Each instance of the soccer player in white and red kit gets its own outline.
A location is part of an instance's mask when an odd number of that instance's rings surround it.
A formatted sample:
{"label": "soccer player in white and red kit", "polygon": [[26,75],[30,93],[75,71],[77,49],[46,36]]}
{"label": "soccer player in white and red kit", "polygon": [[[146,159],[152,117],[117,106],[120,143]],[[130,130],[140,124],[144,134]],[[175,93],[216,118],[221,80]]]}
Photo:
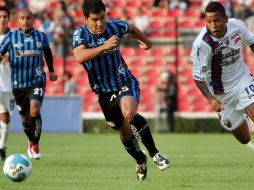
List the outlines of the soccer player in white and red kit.
{"label": "soccer player in white and red kit", "polygon": [[232,132],[236,139],[243,144],[249,143],[251,138],[249,132],[249,128],[244,116],[245,112],[254,122],[254,79],[250,71],[245,64],[242,49],[243,45],[248,45],[253,53],[254,51],[254,34],[250,32],[242,21],[232,18],[228,19],[223,6],[220,2],[212,1],[206,7],[205,11],[206,27],[204,27],[194,42],[192,49],[193,71],[193,77],[197,86],[212,107],[218,114],[223,127],[227,130]]}
{"label": "soccer player in white and red kit", "polygon": [[[12,93],[11,80],[11,73],[10,64],[8,59],[8,55],[7,55],[1,60],[0,65],[0,160],[5,160],[6,156],[7,140],[9,128],[10,118],[10,114],[12,111],[14,107],[14,97]],[[0,42],[2,41],[5,36],[9,33],[8,23],[10,18],[10,11],[7,7],[3,6],[0,6]]]}

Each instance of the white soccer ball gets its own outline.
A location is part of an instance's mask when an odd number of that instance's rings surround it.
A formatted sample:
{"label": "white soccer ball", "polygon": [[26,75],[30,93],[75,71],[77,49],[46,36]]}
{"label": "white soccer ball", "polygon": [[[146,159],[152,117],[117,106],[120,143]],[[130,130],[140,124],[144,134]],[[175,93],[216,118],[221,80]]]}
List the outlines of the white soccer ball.
{"label": "white soccer ball", "polygon": [[14,182],[21,182],[27,179],[30,175],[32,171],[32,166],[31,162],[25,155],[21,154],[15,154],[11,155],[5,160],[3,168],[4,176]]}

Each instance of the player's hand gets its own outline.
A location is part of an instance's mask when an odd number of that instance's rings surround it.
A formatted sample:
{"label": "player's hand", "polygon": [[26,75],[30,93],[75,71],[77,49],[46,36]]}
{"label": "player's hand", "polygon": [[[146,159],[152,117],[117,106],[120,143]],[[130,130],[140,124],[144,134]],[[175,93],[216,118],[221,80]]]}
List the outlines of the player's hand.
{"label": "player's hand", "polygon": [[117,36],[113,35],[115,36],[113,36],[107,40],[104,44],[106,50],[108,50],[112,48],[117,46],[118,44],[118,40]]}
{"label": "player's hand", "polygon": [[138,39],[139,45],[139,47],[145,50],[151,49],[149,48],[151,47],[146,44],[139,40]]}
{"label": "player's hand", "polygon": [[209,99],[208,98],[208,102],[214,111],[219,112],[222,110],[223,110],[223,105],[225,104],[216,98],[214,97]]}
{"label": "player's hand", "polygon": [[57,79],[57,75],[53,72],[49,72],[49,79],[52,81],[56,81]]}
{"label": "player's hand", "polygon": [[6,53],[3,57],[2,55],[2,59],[4,63],[9,63],[9,57]]}

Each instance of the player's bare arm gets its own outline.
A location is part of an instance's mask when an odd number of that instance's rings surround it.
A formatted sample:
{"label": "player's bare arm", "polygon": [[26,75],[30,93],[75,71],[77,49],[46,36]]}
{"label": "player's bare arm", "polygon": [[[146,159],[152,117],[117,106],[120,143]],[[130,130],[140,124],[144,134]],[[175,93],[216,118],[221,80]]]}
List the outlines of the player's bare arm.
{"label": "player's bare arm", "polygon": [[51,81],[55,81],[57,80],[57,76],[54,72],[53,61],[53,57],[51,49],[49,47],[45,47],[44,50],[44,55],[46,62],[49,72],[49,78]]}
{"label": "player's bare arm", "polygon": [[134,38],[136,38],[139,43],[140,48],[144,49],[145,50],[151,49],[152,45],[151,41],[147,38],[143,32],[141,31],[135,26],[131,24],[129,24],[131,30],[130,33]]}
{"label": "player's bare arm", "polygon": [[73,51],[75,58],[81,64],[90,60],[93,59],[98,56],[103,52],[107,50],[109,50],[117,46],[118,45],[118,41],[117,36],[114,35],[106,41],[105,40],[104,44],[98,47],[91,49],[85,47],[87,46],[83,45],[77,46]]}
{"label": "player's bare arm", "polygon": [[201,92],[205,97],[208,101],[208,102],[211,106],[214,111],[219,112],[222,108],[222,102],[212,95],[209,90],[205,82],[203,81],[194,80],[195,82],[195,83]]}

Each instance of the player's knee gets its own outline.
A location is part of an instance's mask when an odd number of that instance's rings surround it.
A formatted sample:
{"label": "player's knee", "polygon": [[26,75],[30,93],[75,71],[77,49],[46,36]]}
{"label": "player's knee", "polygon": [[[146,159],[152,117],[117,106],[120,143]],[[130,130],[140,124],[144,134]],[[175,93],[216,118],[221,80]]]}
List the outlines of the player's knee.
{"label": "player's knee", "polygon": [[35,109],[31,109],[30,112],[30,116],[33,117],[38,117],[40,114],[40,109],[38,108],[33,108]]}
{"label": "player's knee", "polygon": [[129,123],[132,121],[136,114],[137,113],[130,112],[132,111],[128,111],[124,113],[123,114],[123,115],[126,121]]}
{"label": "player's knee", "polygon": [[5,114],[1,114],[1,121],[7,124],[10,122],[10,117],[9,113],[3,113]]}

